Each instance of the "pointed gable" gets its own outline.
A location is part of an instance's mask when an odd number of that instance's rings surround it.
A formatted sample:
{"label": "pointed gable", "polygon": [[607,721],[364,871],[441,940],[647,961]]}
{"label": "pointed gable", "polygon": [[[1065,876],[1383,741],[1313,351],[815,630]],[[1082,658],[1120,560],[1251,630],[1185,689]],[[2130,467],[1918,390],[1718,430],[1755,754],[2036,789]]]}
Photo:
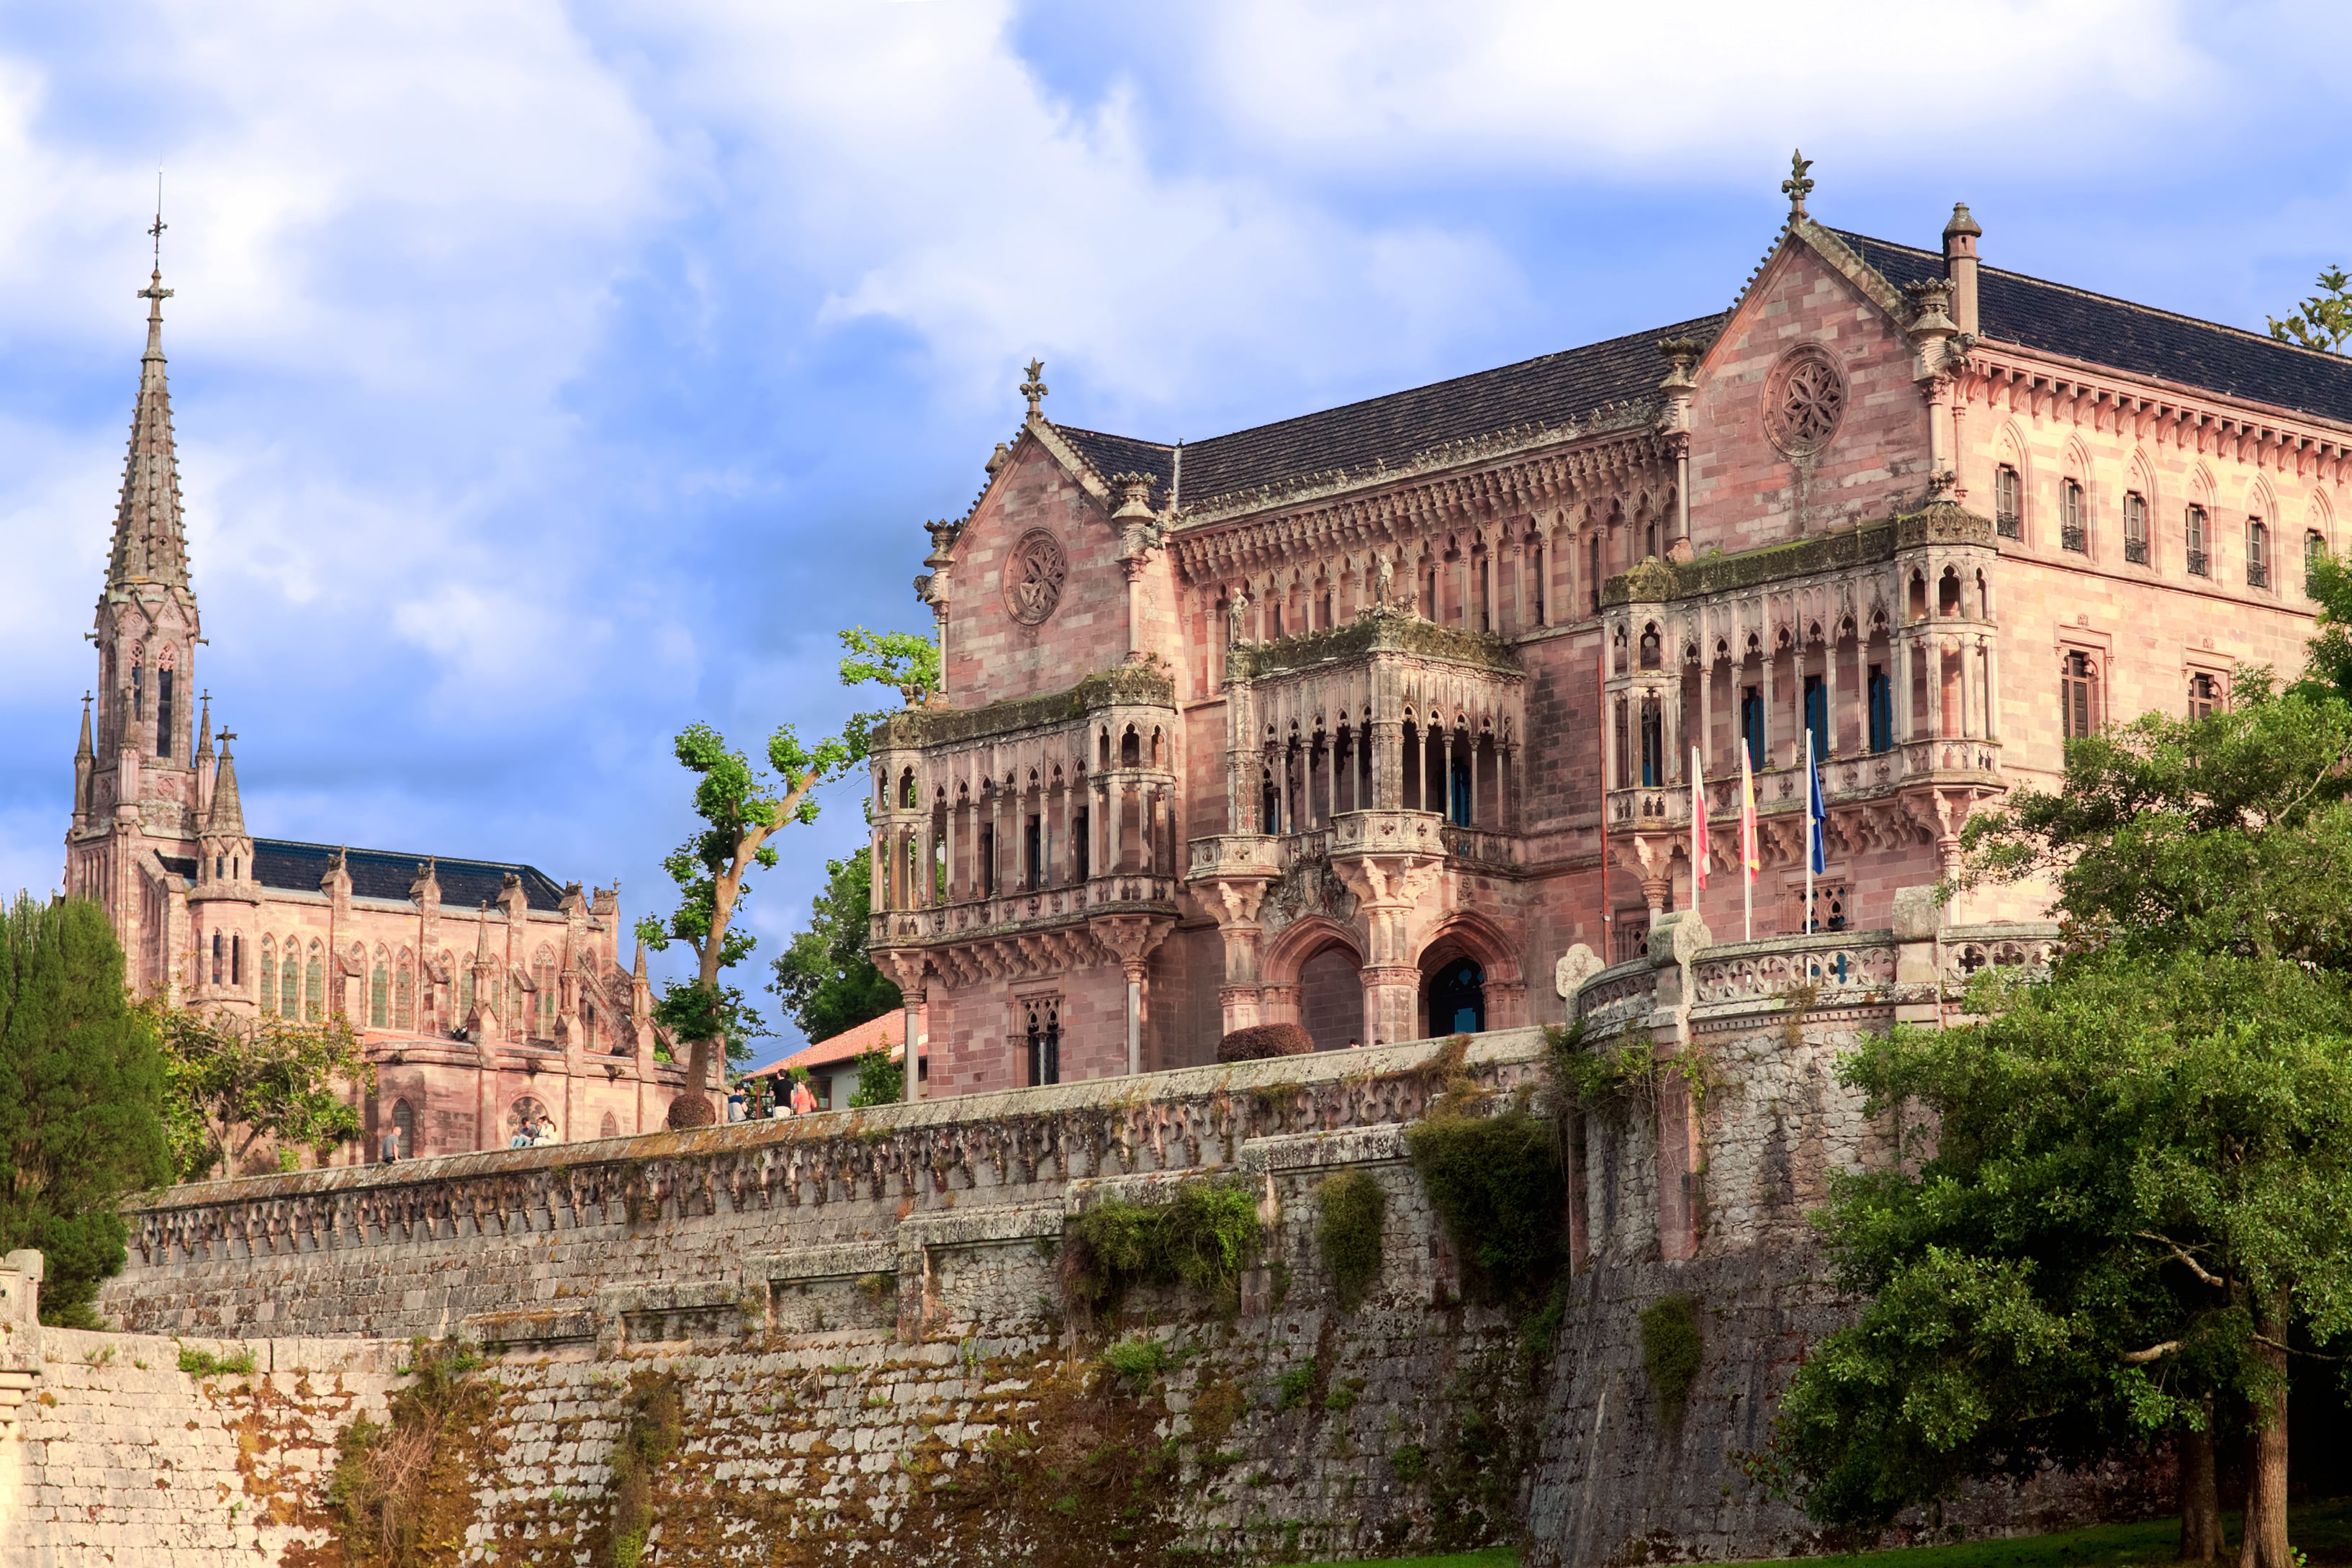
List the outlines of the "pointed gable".
{"label": "pointed gable", "polygon": [[1924,486],[1930,462],[1927,411],[1913,375],[1915,356],[1903,330],[1907,303],[1899,289],[1831,232],[1800,216],[1783,234],[1699,363],[1691,410],[1691,502],[1693,544],[1697,551],[1738,551],[1774,544],[1883,513]]}

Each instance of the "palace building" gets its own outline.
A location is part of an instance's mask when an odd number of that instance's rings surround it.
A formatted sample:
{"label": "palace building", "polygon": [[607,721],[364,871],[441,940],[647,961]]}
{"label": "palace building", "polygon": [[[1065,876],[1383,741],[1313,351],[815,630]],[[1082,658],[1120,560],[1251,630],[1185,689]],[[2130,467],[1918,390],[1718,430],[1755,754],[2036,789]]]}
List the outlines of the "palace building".
{"label": "palace building", "polygon": [[[1965,819],[2013,786],[2053,781],[2066,738],[2152,709],[2182,715],[2227,700],[2239,665],[2296,666],[2311,626],[2304,560],[2333,547],[2352,456],[2352,361],[1981,264],[1979,225],[1958,205],[1934,249],[1830,229],[1811,216],[1801,163],[1785,227],[1728,306],[1653,331],[1181,446],[1059,423],[1033,363],[1024,420],[961,521],[934,523],[921,594],[943,639],[945,695],[882,723],[872,752],[873,955],[928,1012],[928,1094],[955,1094],[1207,1062],[1225,1030],[1296,1020],[1325,1048],[1558,1019],[1557,975],[1637,957],[1660,914],[1696,907],[1718,942],[1744,934],[1737,829],[1741,749],[1755,758],[1764,865],[1751,891],[1757,940],[1803,931],[1806,742],[1822,760],[1828,856],[1812,910],[1821,929],[1888,927],[1895,893],[1951,869]],[[1946,933],[2044,913],[2030,888],[1974,893],[1943,911]],[[1695,792],[1712,828],[1705,889],[1689,858]]]}
{"label": "palace building", "polygon": [[532,866],[331,847],[252,837],[245,820],[228,731],[215,736],[194,665],[202,637],[183,523],[162,330],[160,265],[147,288],[148,333],[107,578],[96,608],[97,696],[83,707],[64,889],[104,906],[123,945],[132,990],[179,1005],[319,1022],[339,1013],[351,1021],[376,1069],[377,1090],[362,1108],[370,1158],[395,1128],[404,1156],[502,1148],[527,1128],[562,1140],[611,1136],[660,1127],[684,1073],[658,1058],[642,951],[633,971],[618,963],[618,891],[558,885]]}

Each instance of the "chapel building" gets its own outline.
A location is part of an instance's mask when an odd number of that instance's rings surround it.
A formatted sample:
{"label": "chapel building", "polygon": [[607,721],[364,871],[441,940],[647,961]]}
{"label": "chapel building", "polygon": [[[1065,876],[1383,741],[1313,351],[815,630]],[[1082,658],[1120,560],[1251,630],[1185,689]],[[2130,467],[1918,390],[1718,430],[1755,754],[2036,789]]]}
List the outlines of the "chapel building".
{"label": "chapel building", "polygon": [[[1816,222],[1800,163],[1787,226],[1728,308],[1633,335],[1200,442],[1176,445],[1057,423],[1033,363],[1024,420],[961,521],[937,523],[919,592],[938,617],[945,694],[878,726],[872,754],[873,954],[928,1013],[928,1094],[957,1094],[1207,1062],[1225,1030],[1296,1020],[1323,1049],[1559,1019],[1556,973],[1637,958],[1660,914],[1696,907],[1719,943],[1745,934],[1737,832],[1741,749],[1753,755],[1762,832],[1751,929],[1759,943],[1805,931],[1805,752],[1820,757],[1828,820],[1812,921],[1821,932],[1891,925],[1895,893],[1952,870],[1963,822],[2013,786],[2054,782],[2066,739],[2151,710],[2186,715],[2225,701],[2240,664],[2295,668],[2312,626],[2304,562],[2333,548],[2352,455],[2352,361],[1980,264],[1979,224],[1956,205],[1938,250],[1872,239]],[[1977,891],[1945,910],[1945,935],[1974,962],[2017,958],[1973,927],[2045,915],[2036,890]],[[1703,891],[1690,864],[1695,793],[1711,829]]]}
{"label": "chapel building", "polygon": [[405,1157],[502,1148],[528,1129],[563,1141],[661,1128],[684,1071],[658,1059],[642,949],[632,970],[618,963],[618,889],[560,886],[531,865],[392,853],[252,837],[245,820],[228,731],[216,734],[194,675],[202,623],[189,573],[162,334],[161,266],[147,287],[148,332],[107,577],[96,608],[97,699],[85,698],[66,849],[65,891],[103,906],[120,937],[133,993],[248,1018],[268,1015],[315,1023],[340,1013],[351,1022],[376,1071],[376,1092],[361,1106],[369,1134],[340,1159],[375,1158],[393,1130]]}

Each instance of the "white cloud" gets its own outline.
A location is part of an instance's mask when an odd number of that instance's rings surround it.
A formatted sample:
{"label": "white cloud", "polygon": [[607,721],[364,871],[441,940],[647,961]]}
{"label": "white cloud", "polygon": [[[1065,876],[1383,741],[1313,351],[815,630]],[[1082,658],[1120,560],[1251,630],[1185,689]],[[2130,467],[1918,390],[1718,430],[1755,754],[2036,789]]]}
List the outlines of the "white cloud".
{"label": "white cloud", "polygon": [[[1774,5],[1702,0],[1672,10],[1552,0],[1459,0],[1440,7],[1398,0],[1216,0],[1203,16],[1201,68],[1211,99],[1237,139],[1269,154],[1348,168],[1424,173],[1470,163],[1604,176],[1672,168],[1706,174],[1718,154],[1798,144],[1877,166],[1941,146],[1951,151],[2026,146],[2046,153],[2057,119],[2079,132],[2114,107],[2178,100],[2207,68],[2182,36],[2183,8],[2172,0],[1998,0],[1923,7],[1810,0]],[[2076,164],[2103,156],[2097,136],[2067,135],[2067,157]]]}
{"label": "white cloud", "polygon": [[752,144],[729,174],[742,197],[763,204],[762,240],[814,274],[828,295],[824,322],[885,317],[912,330],[930,350],[951,405],[1013,408],[1009,367],[1034,352],[1065,371],[1075,362],[1108,398],[1160,405],[1210,393],[1222,376],[1295,376],[1309,363],[1326,375],[1406,359],[1491,314],[1522,289],[1517,268],[1490,241],[1434,224],[1352,224],[1323,203],[1264,184],[1246,174],[1174,175],[1155,168],[1142,145],[1133,92],[1116,84],[1095,110],[1076,113],[1053,100],[1007,37],[1010,7],[1000,4],[946,6],[788,5],[667,7],[640,24],[668,37],[677,68],[660,90]]}

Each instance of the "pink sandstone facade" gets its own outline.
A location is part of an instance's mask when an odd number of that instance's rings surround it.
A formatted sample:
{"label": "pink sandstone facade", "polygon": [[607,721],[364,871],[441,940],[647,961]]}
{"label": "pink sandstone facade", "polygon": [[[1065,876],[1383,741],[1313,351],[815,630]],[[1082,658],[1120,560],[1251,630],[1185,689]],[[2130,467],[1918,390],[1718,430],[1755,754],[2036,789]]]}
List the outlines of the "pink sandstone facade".
{"label": "pink sandstone facade", "polygon": [[503,1148],[525,1121],[551,1121],[560,1140],[629,1134],[660,1127],[683,1072],[658,1059],[641,951],[633,971],[619,964],[617,890],[559,886],[530,865],[438,858],[253,837],[247,828],[226,730],[215,754],[208,694],[198,697],[194,668],[201,621],[188,568],[162,339],[160,268],[142,296],[150,301],[147,341],[108,577],[97,607],[98,700],[85,700],[64,889],[107,909],[123,946],[134,992],[246,1017],[269,1014],[315,1022],[340,1013],[354,1026],[377,1072],[377,1092],[362,1106],[368,1145],[341,1152],[346,1162],[380,1151],[384,1132],[397,1127],[404,1156]]}
{"label": "pink sandstone facade", "polygon": [[[930,1095],[1200,1064],[1232,1027],[1296,1019],[1326,1048],[1559,1018],[1557,980],[1637,956],[1653,921],[1695,905],[1689,847],[1694,747],[1713,841],[1701,918],[1727,942],[1744,927],[1736,855],[1739,746],[1755,751],[1765,864],[1753,892],[1757,939],[1803,930],[1803,737],[1823,756],[1828,857],[1814,916],[1829,931],[1895,925],[1895,896],[1950,868],[1965,818],[2013,786],[2053,780],[2069,733],[2140,713],[2225,700],[2237,665],[2296,666],[2310,626],[2301,556],[2333,547],[2352,454],[2352,362],[1981,266],[1965,205],[1933,252],[1829,229],[1807,216],[1800,167],[1789,221],[1746,289],[1717,315],[1179,447],[1057,424],[1033,364],[1024,421],[961,521],[935,523],[921,594],[943,638],[945,696],[880,725],[873,752],[874,955],[929,1012]],[[2032,890],[1973,895],[1942,912],[1948,936],[2043,913]]]}

